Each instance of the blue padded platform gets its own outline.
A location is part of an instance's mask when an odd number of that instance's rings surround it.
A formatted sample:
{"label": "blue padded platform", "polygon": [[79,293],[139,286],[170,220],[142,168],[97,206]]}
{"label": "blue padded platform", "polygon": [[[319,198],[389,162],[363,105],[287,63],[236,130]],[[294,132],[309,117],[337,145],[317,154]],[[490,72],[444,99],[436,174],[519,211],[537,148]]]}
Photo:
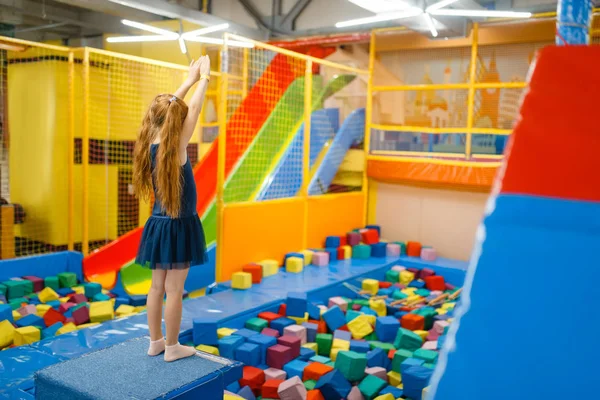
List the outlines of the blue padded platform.
{"label": "blue padded platform", "polygon": [[167,364],[162,357],[147,357],[148,338],[138,338],[77,358],[54,365],[40,371],[35,375],[36,399],[42,400],[49,399],[89,400],[94,399],[159,399],[186,398],[221,399],[225,385],[242,378],[242,364],[219,357],[202,354]]}
{"label": "blue padded platform", "polygon": [[83,257],[81,253],[73,251],[65,251],[55,253],[4,260],[2,260],[2,268],[0,268],[0,281],[7,280],[15,276],[36,276],[42,278],[55,275],[64,272],[71,272],[76,274],[79,281],[83,281],[82,266]]}

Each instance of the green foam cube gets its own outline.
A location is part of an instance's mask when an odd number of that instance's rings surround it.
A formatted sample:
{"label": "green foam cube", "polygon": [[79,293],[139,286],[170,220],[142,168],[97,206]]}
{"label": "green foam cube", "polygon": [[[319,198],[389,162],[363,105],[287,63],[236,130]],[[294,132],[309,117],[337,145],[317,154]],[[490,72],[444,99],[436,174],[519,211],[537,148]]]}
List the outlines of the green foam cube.
{"label": "green foam cube", "polygon": [[353,304],[357,304],[357,305],[369,307],[369,301],[364,299],[358,299],[353,301]]}
{"label": "green foam cube", "polygon": [[77,277],[75,273],[68,272],[58,273],[59,284],[61,288],[69,288],[77,285]]}
{"label": "green foam cube", "polygon": [[387,386],[387,382],[384,380],[374,375],[368,375],[359,383],[358,387],[360,391],[366,400],[371,400],[375,398],[381,390]]}
{"label": "green foam cube", "polygon": [[248,320],[247,320],[245,324],[245,328],[261,333],[264,328],[268,327],[268,321],[260,318],[252,318]]}
{"label": "green foam cube", "polygon": [[423,366],[428,368],[433,369],[435,368],[435,364],[429,363],[424,363]]}
{"label": "green foam cube", "polygon": [[340,371],[348,381],[353,382],[361,380],[364,376],[367,365],[367,361],[366,354],[352,351],[342,351],[337,354],[334,368]]}
{"label": "green foam cube", "polygon": [[408,358],[414,357],[413,356],[413,352],[410,351],[405,349],[398,349],[394,354],[394,356],[392,362],[392,370],[398,373],[401,373],[401,366],[402,362]]}
{"label": "green foam cube", "polygon": [[406,255],[406,243],[402,242],[393,242],[400,246],[400,255]]}
{"label": "green foam cube", "polygon": [[424,317],[425,321],[425,330],[429,330],[433,327],[434,319],[434,318],[437,314],[437,313],[434,308],[429,307],[426,307],[419,309],[412,312],[414,314],[420,315]]}
{"label": "green foam cube", "polygon": [[370,258],[371,254],[371,247],[368,245],[359,245],[361,244],[354,246],[352,249],[352,258],[355,259],[366,259]]}
{"label": "green foam cube", "polygon": [[429,296],[431,292],[427,289],[422,288],[415,291],[415,294],[423,297],[427,297]]}
{"label": "green foam cube", "polygon": [[31,293],[28,289],[28,285],[25,282],[27,281],[17,280],[19,281],[9,280],[3,282],[3,285],[6,286],[6,296],[9,301],[18,298],[22,298]]}
{"label": "green foam cube", "polygon": [[422,344],[422,338],[415,333],[409,330],[404,328],[400,328],[397,333],[394,343],[394,347],[398,349],[406,349],[412,351],[414,351],[420,348]]}
{"label": "green foam cube", "polygon": [[363,339],[367,341],[378,341],[378,338],[375,332],[372,332],[372,333],[364,337]]}
{"label": "green foam cube", "polygon": [[315,387],[317,382],[314,380],[308,380],[304,382],[304,385],[307,391],[313,390]]}
{"label": "green foam cube", "polygon": [[22,303],[28,303],[28,301],[26,298],[22,297],[18,298],[10,299],[9,304],[13,310],[16,310],[22,307]]}
{"label": "green foam cube", "polygon": [[49,287],[56,291],[60,289],[59,278],[55,276],[51,276],[44,279],[45,287]]}
{"label": "green foam cube", "polygon": [[318,354],[324,356],[329,357],[331,352],[331,349],[333,341],[333,335],[329,334],[319,333],[316,337],[316,342],[318,346]]}
{"label": "green foam cube", "polygon": [[369,344],[371,349],[372,350],[376,348],[380,348],[386,352],[388,352],[391,350],[395,349],[394,345],[390,343],[387,343],[379,341],[368,341]]}
{"label": "green foam cube", "polygon": [[33,281],[28,280],[24,280],[22,281],[21,281],[25,287],[26,293],[24,294],[29,295],[30,295],[34,293],[34,288]]}
{"label": "green foam cube", "polygon": [[408,297],[408,295],[399,290],[395,290],[392,294],[392,298],[395,300],[400,300],[404,299]]}
{"label": "green foam cube", "polygon": [[399,281],[399,272],[395,270],[388,270],[386,273],[385,280],[392,283],[398,283]]}
{"label": "green foam cube", "polygon": [[413,356],[415,358],[423,360],[427,363],[435,363],[437,360],[438,354],[436,351],[424,349],[421,348],[414,351]]}

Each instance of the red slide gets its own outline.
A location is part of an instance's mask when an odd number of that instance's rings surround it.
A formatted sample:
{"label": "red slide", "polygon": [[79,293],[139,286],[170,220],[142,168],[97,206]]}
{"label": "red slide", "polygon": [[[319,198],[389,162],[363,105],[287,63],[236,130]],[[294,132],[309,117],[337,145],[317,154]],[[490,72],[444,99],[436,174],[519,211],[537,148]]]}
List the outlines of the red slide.
{"label": "red slide", "polygon": [[[298,77],[304,75],[303,64],[296,65],[288,62],[288,57],[277,54],[227,123],[227,152],[225,173],[227,177],[238,160],[246,150],[290,84]],[[137,228],[88,255],[83,262],[83,273],[87,280],[100,283],[106,288],[112,288],[116,282],[117,274],[121,267],[132,260],[136,254],[141,236],[142,228]],[[211,146],[208,152],[194,170],[194,174],[197,187],[197,213],[201,216],[216,194],[218,143],[218,137]]]}

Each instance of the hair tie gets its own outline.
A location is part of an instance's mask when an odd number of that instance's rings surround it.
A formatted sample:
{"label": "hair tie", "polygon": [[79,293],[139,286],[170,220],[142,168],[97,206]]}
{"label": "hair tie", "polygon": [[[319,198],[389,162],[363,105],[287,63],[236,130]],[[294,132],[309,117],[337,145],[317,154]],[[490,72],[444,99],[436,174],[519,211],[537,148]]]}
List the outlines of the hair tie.
{"label": "hair tie", "polygon": [[169,102],[171,103],[176,100],[177,100],[176,96],[174,95],[170,98]]}

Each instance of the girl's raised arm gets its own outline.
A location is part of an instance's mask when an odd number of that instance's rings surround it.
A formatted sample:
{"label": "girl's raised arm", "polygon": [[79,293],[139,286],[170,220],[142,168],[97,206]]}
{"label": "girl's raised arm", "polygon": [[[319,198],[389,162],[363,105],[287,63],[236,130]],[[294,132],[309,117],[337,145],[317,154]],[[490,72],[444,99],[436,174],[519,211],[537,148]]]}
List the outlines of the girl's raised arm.
{"label": "girl's raised arm", "polygon": [[199,80],[197,87],[188,105],[188,112],[184,122],[180,140],[180,148],[183,152],[185,150],[192,136],[200,114],[208,85],[210,77],[210,60],[209,56],[202,56],[197,61],[193,62],[190,68],[190,76],[193,76],[197,80]]}

